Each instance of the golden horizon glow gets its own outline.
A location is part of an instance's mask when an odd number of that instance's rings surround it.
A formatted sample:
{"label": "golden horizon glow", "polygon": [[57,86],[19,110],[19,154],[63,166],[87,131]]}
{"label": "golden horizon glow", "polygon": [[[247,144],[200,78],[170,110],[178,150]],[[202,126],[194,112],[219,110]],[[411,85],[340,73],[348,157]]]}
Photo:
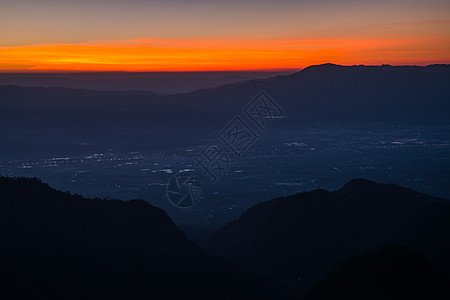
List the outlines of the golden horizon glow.
{"label": "golden horizon glow", "polygon": [[343,65],[361,64],[424,65],[436,63],[450,63],[450,44],[447,39],[443,45],[439,37],[428,36],[421,39],[322,39],[236,39],[182,38],[174,39],[164,38],[152,39],[144,38],[121,41],[100,41],[84,43],[50,44],[4,47],[0,47],[0,72],[45,72],[84,71],[212,71],[290,69],[299,69],[312,65],[330,62]]}
{"label": "golden horizon glow", "polygon": [[450,2],[446,0],[392,0],[369,1],[347,0],[340,1],[326,0],[227,0],[130,0],[126,1],[112,0],[3,0],[0,12],[0,72],[127,71],[198,71],[300,69],[310,65],[325,63],[333,63],[345,65],[361,64],[422,65],[450,62]]}

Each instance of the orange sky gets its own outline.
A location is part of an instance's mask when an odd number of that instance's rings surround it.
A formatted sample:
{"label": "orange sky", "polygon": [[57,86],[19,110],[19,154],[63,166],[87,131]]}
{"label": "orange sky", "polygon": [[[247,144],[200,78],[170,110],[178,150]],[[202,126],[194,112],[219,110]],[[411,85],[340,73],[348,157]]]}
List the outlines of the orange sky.
{"label": "orange sky", "polygon": [[5,72],[42,71],[186,71],[231,70],[282,69],[299,69],[309,65],[330,62],[341,64],[415,64],[422,65],[436,63],[450,63],[448,50],[449,44],[443,47],[438,38],[424,37],[420,40],[408,39],[331,39],[226,39],[201,39],[195,38],[165,39],[140,39],[124,41],[77,43],[0,47],[0,70]]}
{"label": "orange sky", "polygon": [[0,16],[0,72],[117,71],[170,71],[298,69],[314,64],[331,63],[348,65],[359,64],[424,65],[438,63],[450,63],[450,0],[381,0],[377,1],[349,0],[226,0],[130,0],[126,1],[112,0],[2,0]]}

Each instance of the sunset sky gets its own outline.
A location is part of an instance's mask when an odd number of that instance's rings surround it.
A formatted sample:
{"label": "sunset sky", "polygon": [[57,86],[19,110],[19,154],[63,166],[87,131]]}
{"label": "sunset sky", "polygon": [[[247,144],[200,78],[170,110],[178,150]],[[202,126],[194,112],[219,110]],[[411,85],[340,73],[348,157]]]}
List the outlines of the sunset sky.
{"label": "sunset sky", "polygon": [[286,0],[270,1],[230,0],[226,1],[208,0],[159,0],[155,1],[133,0],[80,0],[76,1],[62,0],[0,0],[0,72],[79,71],[156,71],[299,69],[309,65],[329,62],[348,65],[359,64],[425,65],[436,63],[450,63],[450,0],[386,0],[376,1]]}

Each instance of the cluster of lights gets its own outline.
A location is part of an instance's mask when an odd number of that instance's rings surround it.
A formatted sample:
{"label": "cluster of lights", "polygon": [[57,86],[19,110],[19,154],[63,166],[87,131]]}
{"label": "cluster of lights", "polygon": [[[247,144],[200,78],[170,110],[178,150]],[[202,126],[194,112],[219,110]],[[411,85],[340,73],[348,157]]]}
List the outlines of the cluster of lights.
{"label": "cluster of lights", "polygon": [[429,147],[446,147],[450,146],[450,143],[442,143],[438,144],[417,144],[397,145],[379,145],[365,146],[361,146],[360,149],[393,149],[402,148],[406,148]]}
{"label": "cluster of lights", "polygon": [[32,162],[25,162],[21,163],[22,168],[23,167],[32,166],[36,166],[40,165],[45,167],[50,165],[52,166],[56,166],[61,164],[80,163],[104,162],[115,161],[139,160],[144,159],[144,157],[143,156],[121,157],[106,158],[100,157],[103,155],[97,155],[92,158],[84,159],[69,159],[71,158],[64,159],[46,159],[42,161]]}

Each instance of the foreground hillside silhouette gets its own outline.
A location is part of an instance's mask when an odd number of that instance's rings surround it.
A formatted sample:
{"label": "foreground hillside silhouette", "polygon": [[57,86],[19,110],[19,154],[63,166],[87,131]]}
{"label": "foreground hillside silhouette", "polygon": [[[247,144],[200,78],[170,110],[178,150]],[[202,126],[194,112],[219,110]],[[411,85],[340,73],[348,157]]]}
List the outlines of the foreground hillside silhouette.
{"label": "foreground hillside silhouette", "polygon": [[[54,190],[37,179],[0,177],[0,215],[1,233],[0,264],[1,288],[9,299],[289,299],[300,297],[307,299],[396,299],[404,296],[411,299],[444,299],[448,292],[450,236],[450,211],[448,200],[432,197],[394,185],[379,184],[361,179],[353,180],[336,192],[319,190],[266,201],[247,210],[240,218],[214,233],[211,241],[202,245],[216,256],[212,256],[187,239],[163,211],[141,200],[128,201],[93,199]],[[384,246],[390,243],[401,245]]]}
{"label": "foreground hillside silhouette", "polygon": [[338,299],[355,300],[360,299],[371,300],[382,299],[386,300],[393,299],[448,299],[450,295],[449,281],[435,269],[423,254],[411,251],[407,248],[396,245],[388,245],[374,252],[369,252],[362,256],[353,256],[348,260],[334,268],[301,299],[306,300]]}
{"label": "foreground hillside silhouette", "polygon": [[438,269],[450,276],[450,208],[447,204],[448,200],[433,197],[391,184],[381,184],[361,179],[354,179],[337,191],[317,190],[271,200],[257,205],[247,210],[239,219],[230,223],[213,235],[210,247],[212,253],[226,257],[247,269],[260,274],[269,274],[278,278],[297,281],[301,289],[307,288],[323,277],[326,272],[352,255],[363,253],[389,243],[396,243],[426,254]]}
{"label": "foreground hillside silhouette", "polygon": [[0,216],[1,230],[0,265],[2,294],[9,294],[8,299],[231,299],[260,299],[289,298],[285,288],[242,271],[225,261],[206,255],[179,231],[164,211],[139,200],[126,202],[115,200],[87,199],[80,196],[57,191],[36,179],[14,179],[1,177],[0,182]]}

